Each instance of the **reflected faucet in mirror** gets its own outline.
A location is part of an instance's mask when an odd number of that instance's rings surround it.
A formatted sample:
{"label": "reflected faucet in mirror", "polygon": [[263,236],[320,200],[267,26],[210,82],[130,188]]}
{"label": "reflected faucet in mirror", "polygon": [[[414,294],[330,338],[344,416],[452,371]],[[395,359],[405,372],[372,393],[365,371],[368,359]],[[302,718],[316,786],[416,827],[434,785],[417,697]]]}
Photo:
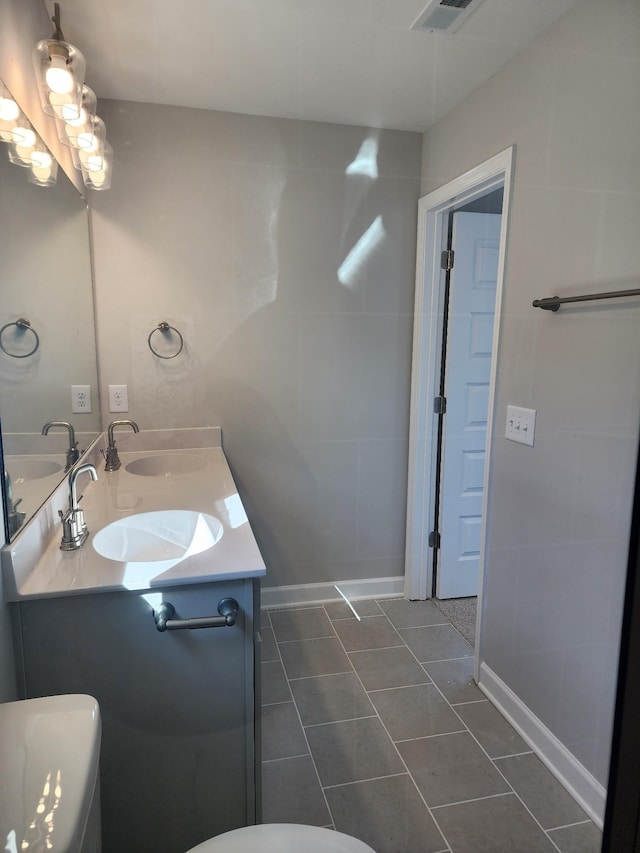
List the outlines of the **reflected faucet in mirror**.
{"label": "reflected faucet in mirror", "polygon": [[20,528],[24,522],[25,514],[17,509],[23,498],[18,498],[14,503],[13,496],[13,492],[11,478],[9,473],[5,468],[4,473],[4,491],[8,524],[8,531],[9,537],[12,537]]}
{"label": "reflected faucet in mirror", "polygon": [[76,482],[79,475],[86,472],[94,482],[98,477],[96,469],[91,463],[85,463],[71,470],[68,480],[69,484],[69,508],[65,514],[59,509],[59,514],[63,527],[63,532],[60,549],[65,551],[76,550],[82,547],[88,536],[89,532],[82,511],[79,506],[82,495],[78,499],[77,494]]}
{"label": "reflected faucet in mirror", "polygon": [[46,436],[51,428],[58,427],[67,429],[69,433],[69,446],[67,450],[65,471],[69,471],[74,464],[79,460],[80,453],[78,449],[73,426],[69,422],[59,421],[53,421],[45,424],[42,429],[42,435]]}
{"label": "reflected faucet in mirror", "polygon": [[121,466],[121,462],[119,458],[114,436],[114,429],[118,426],[129,426],[133,429],[134,433],[139,433],[139,426],[132,420],[124,419],[126,420],[116,420],[110,423],[107,430],[108,438],[108,446],[106,452],[102,451],[105,461],[105,471],[110,472],[117,471]]}

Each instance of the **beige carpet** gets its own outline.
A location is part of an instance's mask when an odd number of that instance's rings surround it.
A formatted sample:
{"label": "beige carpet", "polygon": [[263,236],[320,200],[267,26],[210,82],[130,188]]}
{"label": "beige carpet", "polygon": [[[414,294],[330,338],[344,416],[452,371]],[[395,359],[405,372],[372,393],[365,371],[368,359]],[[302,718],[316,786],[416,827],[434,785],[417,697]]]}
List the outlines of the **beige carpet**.
{"label": "beige carpet", "polygon": [[443,600],[435,598],[432,599],[433,604],[440,610],[467,641],[475,647],[476,612],[477,597],[468,598],[449,599]]}

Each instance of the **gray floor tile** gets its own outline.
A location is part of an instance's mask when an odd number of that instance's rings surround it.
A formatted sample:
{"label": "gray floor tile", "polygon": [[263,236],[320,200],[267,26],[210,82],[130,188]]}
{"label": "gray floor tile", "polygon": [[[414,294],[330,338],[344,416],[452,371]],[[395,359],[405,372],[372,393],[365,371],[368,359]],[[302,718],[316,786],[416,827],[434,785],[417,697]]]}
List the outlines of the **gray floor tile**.
{"label": "gray floor tile", "polygon": [[337,830],[358,838],[368,844],[378,853],[435,853],[446,849],[446,843],[407,774],[403,775],[329,788],[326,794]]}
{"label": "gray floor tile", "polygon": [[602,845],[602,833],[591,821],[589,823],[566,827],[548,832],[549,835],[562,853],[600,853]]}
{"label": "gray floor tile", "polygon": [[264,761],[308,754],[308,746],[293,702],[265,706],[262,711],[262,757]]}
{"label": "gray floor tile", "polygon": [[388,599],[379,602],[381,607],[394,626],[398,628],[405,628],[427,626],[438,624],[448,624],[448,620],[441,611],[436,608],[431,601],[412,601],[405,599]]}
{"label": "gray floor tile", "polygon": [[437,806],[509,792],[510,787],[468,732],[451,734],[400,743],[398,747],[411,774],[429,806]]}
{"label": "gray floor tile", "polygon": [[356,652],[350,652],[349,657],[355,669],[367,690],[371,690],[427,683],[431,680],[422,667],[418,664],[410,651],[404,645],[399,647]]}
{"label": "gray floor tile", "polygon": [[588,816],[536,755],[526,754],[497,760],[496,765],[544,829],[564,826],[586,820]]}
{"label": "gray floor tile", "polygon": [[280,644],[280,651],[287,676],[291,679],[344,672],[352,672],[353,668],[338,639],[333,637],[324,639],[295,641]]}
{"label": "gray floor tile", "polygon": [[286,702],[290,702],[292,698],[287,679],[281,661],[267,661],[262,663],[262,704],[265,705]]}
{"label": "gray floor tile", "polygon": [[333,623],[334,627],[344,646],[347,651],[363,650],[403,645],[403,640],[390,624],[387,618],[382,615],[378,617],[370,617],[360,620],[339,620]]}
{"label": "gray floor tile", "polygon": [[534,820],[514,794],[509,794],[434,809],[433,815],[450,845],[453,853],[557,853],[544,832]]}
{"label": "gray floor tile", "polygon": [[403,763],[378,718],[364,718],[356,720],[308,727],[306,732],[312,754],[316,763],[322,786],[335,785],[405,772]]}
{"label": "gray floor tile", "polygon": [[270,611],[271,622],[277,642],[335,636],[331,623],[323,607],[289,610]]}
{"label": "gray floor tile", "polygon": [[457,712],[491,758],[501,757],[530,751],[529,747],[497,709],[488,701],[460,705],[455,708]]}
{"label": "gray floor tile", "polygon": [[451,625],[438,625],[430,627],[423,627],[400,629],[401,636],[420,662],[425,662],[461,658],[473,655],[473,649]]}
{"label": "gray floor tile", "polygon": [[424,669],[446,697],[449,702],[453,704],[485,699],[484,695],[479,689],[473,680],[474,658],[465,658],[458,660],[424,663]]}
{"label": "gray floor tile", "polygon": [[302,679],[292,681],[290,686],[303,724],[305,726],[321,723],[339,721],[375,715],[375,710],[355,674],[347,673]]}
{"label": "gray floor tile", "polygon": [[278,649],[272,629],[269,624],[264,624],[261,628],[262,643],[261,650],[262,661],[270,661],[279,660],[280,657]]}
{"label": "gray floor tile", "polygon": [[464,726],[434,685],[421,685],[376,691],[369,694],[372,701],[391,737],[394,741],[411,739],[463,730]]}
{"label": "gray floor tile", "polygon": [[348,618],[355,618],[354,609],[360,618],[382,615],[382,612],[376,600],[367,600],[350,601],[351,607],[345,601],[326,603],[324,606],[329,618],[333,620]]}
{"label": "gray floor tile", "polygon": [[262,800],[263,814],[262,818],[264,823],[299,823],[308,825],[325,826],[331,823],[331,819],[312,760],[310,755],[268,762],[263,765],[263,796]]}

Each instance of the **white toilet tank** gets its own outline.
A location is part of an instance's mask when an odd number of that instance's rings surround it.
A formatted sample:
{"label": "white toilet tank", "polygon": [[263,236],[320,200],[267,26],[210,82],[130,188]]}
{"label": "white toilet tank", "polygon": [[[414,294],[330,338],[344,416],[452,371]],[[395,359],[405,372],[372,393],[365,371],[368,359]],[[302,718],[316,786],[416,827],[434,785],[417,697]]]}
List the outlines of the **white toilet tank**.
{"label": "white toilet tank", "polygon": [[2,783],[0,787],[0,849],[14,853],[100,853],[99,762],[101,724],[98,703],[94,698],[80,693],[25,700],[0,704],[0,766],[2,770]]}

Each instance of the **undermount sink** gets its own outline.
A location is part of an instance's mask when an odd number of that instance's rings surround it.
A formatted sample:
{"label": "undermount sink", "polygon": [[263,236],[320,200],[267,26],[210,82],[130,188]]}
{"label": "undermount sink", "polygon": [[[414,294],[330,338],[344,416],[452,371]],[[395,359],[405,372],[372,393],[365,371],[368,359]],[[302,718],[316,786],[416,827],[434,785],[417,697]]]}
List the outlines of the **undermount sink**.
{"label": "undermount sink", "polygon": [[102,556],[115,561],[138,564],[155,564],[154,569],[160,570],[169,568],[182,560],[212,548],[223,536],[223,526],[216,517],[200,512],[184,510],[163,510],[127,516],[112,523],[96,533],[93,539],[93,548]]}
{"label": "undermount sink", "polygon": [[125,465],[125,470],[134,475],[157,477],[168,477],[195,472],[203,467],[205,460],[197,454],[179,453],[168,453],[142,457],[132,461]]}
{"label": "undermount sink", "polygon": [[63,466],[57,462],[52,460],[28,457],[22,458],[17,458],[7,457],[6,462],[7,470],[13,482],[18,483],[22,481],[28,481],[41,479],[58,473],[63,470]]}

